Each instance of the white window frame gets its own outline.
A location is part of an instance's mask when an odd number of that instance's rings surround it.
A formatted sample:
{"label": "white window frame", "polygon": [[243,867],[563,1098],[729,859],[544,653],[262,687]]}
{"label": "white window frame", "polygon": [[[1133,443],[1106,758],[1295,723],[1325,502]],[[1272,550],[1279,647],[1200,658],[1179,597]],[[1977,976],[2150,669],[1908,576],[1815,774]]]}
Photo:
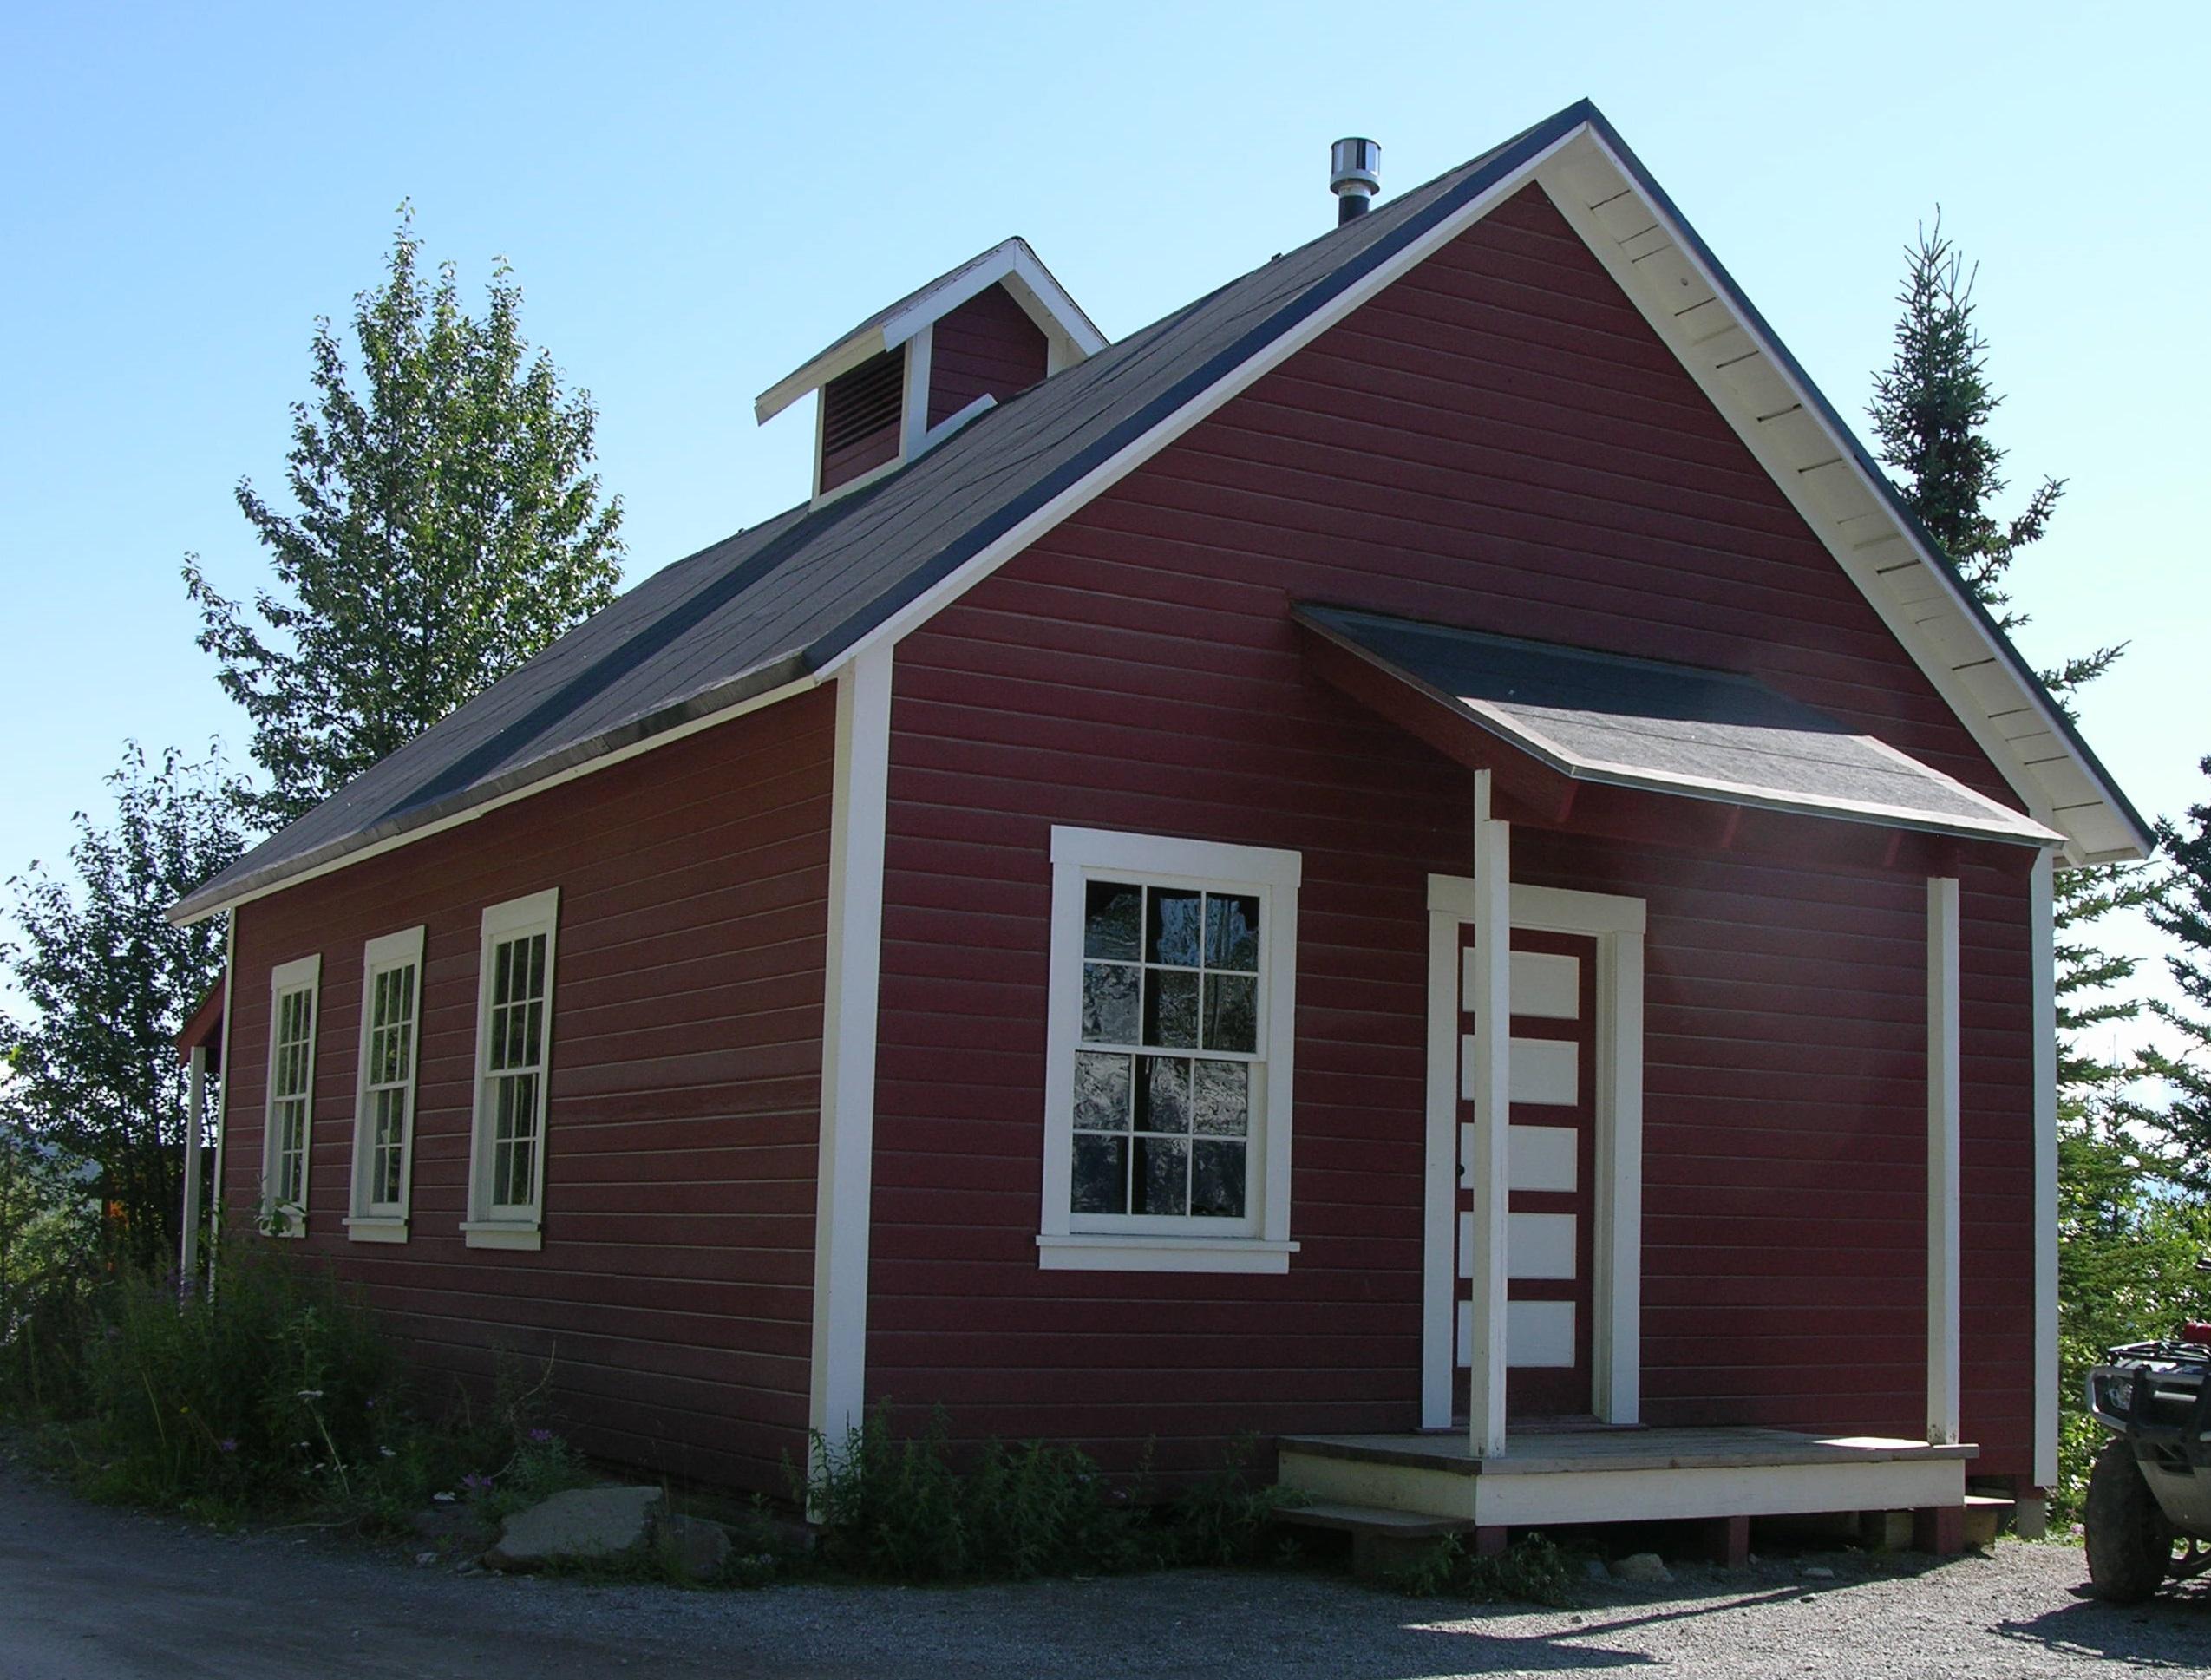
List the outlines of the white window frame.
{"label": "white window frame", "polygon": [[[461,1226],[468,1246],[532,1250],[540,1249],[545,1159],[548,1139],[549,1088],[554,1025],[559,888],[553,888],[486,908],[481,922],[468,1213]],[[540,1042],[531,1200],[526,1204],[492,1204],[491,1193],[495,1105],[490,1099],[490,1019],[494,976],[493,956],[498,945],[537,933],[546,936],[543,1028]]]}
{"label": "white window frame", "polygon": [[[421,1050],[425,928],[419,926],[368,941],[364,946],[349,1217],[343,1221],[350,1241],[406,1242],[411,1198],[412,1143],[416,1109]],[[402,1108],[398,1195],[395,1202],[377,1205],[370,1198],[375,1167],[370,1071],[373,1010],[376,985],[382,975],[411,968],[415,974],[408,1017],[409,1054],[405,1080],[400,1087]]]}
{"label": "white window frame", "polygon": [[[1283,1273],[1298,1246],[1290,1237],[1297,920],[1302,859],[1293,851],[1056,826],[1050,833],[1053,885],[1039,1264],[1043,1269]],[[1091,879],[1255,896],[1260,901],[1259,1044],[1260,1083],[1247,1150],[1246,1233],[1221,1235],[1213,1222],[1163,1216],[1075,1214],[1070,1211],[1076,1054],[1080,1038],[1085,894]]]}
{"label": "white window frame", "polygon": [[[276,965],[271,971],[271,1005],[266,1083],[265,1088],[261,1211],[261,1227],[265,1234],[289,1238],[305,1237],[312,1150],[317,1043],[319,1004],[320,953],[317,953]],[[299,1193],[296,1202],[278,1203],[275,1195],[278,1160],[277,1069],[283,1001],[289,996],[303,992],[307,996],[304,1082],[305,1108],[302,1125]]]}

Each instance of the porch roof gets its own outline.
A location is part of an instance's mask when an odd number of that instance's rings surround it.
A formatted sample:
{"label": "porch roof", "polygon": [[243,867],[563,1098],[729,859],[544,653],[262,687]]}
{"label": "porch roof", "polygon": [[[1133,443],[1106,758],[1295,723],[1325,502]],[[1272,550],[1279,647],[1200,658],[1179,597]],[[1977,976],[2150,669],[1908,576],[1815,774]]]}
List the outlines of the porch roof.
{"label": "porch roof", "polygon": [[2038,845],[2061,843],[2061,835],[1877,739],[1743,675],[1482,633],[1338,607],[1301,604],[1292,615],[1328,648],[1357,661],[1369,680],[1345,684],[1357,696],[1399,716],[1408,702],[1419,712],[1418,733],[1441,746],[1436,729],[1495,739],[1568,780],[1962,837]]}

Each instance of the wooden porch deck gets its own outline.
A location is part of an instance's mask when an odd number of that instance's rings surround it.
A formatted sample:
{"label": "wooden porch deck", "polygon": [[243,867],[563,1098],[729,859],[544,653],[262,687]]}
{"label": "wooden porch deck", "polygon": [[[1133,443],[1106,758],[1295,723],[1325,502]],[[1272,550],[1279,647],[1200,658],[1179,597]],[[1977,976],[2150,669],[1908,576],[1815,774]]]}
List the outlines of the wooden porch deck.
{"label": "wooden porch deck", "polygon": [[1283,1437],[1279,1444],[1279,1480],[1312,1499],[1490,1526],[1892,1510],[1959,1509],[1965,1506],[1965,1468],[1977,1448],[1885,1437],[1828,1435],[1762,1428],[1524,1429],[1509,1434],[1504,1456],[1475,1457],[1465,1432]]}

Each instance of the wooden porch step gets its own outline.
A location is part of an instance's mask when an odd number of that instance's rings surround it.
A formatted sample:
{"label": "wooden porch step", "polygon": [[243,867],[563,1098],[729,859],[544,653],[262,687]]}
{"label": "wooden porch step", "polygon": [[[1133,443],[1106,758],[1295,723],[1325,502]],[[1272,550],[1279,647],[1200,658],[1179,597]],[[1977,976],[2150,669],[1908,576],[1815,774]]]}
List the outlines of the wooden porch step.
{"label": "wooden porch step", "polygon": [[2011,1498],[1969,1492],[1966,1496],[1962,1537],[1966,1545],[1979,1547],[1992,1546],[2003,1521],[2016,1511],[2016,1501]]}
{"label": "wooden porch step", "polygon": [[1469,1531],[1476,1525],[1469,1520],[1369,1506],[1318,1500],[1294,1506],[1279,1507],[1271,1513],[1278,1523],[1317,1527],[1409,1540],[1429,1539]]}

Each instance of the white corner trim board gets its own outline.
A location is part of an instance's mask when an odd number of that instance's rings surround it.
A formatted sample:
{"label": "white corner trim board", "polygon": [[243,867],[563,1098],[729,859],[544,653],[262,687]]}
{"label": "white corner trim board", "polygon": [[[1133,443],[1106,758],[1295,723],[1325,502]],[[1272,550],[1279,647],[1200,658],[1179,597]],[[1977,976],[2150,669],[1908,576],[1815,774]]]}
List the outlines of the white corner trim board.
{"label": "white corner trim board", "polygon": [[1475,1226],[1469,1285],[1469,1423],[1470,1450],[1476,1457],[1495,1458],[1506,1452],[1508,1347],[1511,1311],[1508,1300],[1508,1158],[1512,1048],[1510,1034],[1510,824],[1491,818],[1491,773],[1478,770],[1474,776],[1474,873],[1475,958],[1463,1007],[1475,1017],[1473,1069],[1465,1093],[1472,1106],[1473,1145],[1463,1165]]}
{"label": "white corner trim board", "polygon": [[808,1426],[837,1451],[863,1416],[876,1066],[893,666],[887,645],[839,673],[831,828],[808,1415]]}

